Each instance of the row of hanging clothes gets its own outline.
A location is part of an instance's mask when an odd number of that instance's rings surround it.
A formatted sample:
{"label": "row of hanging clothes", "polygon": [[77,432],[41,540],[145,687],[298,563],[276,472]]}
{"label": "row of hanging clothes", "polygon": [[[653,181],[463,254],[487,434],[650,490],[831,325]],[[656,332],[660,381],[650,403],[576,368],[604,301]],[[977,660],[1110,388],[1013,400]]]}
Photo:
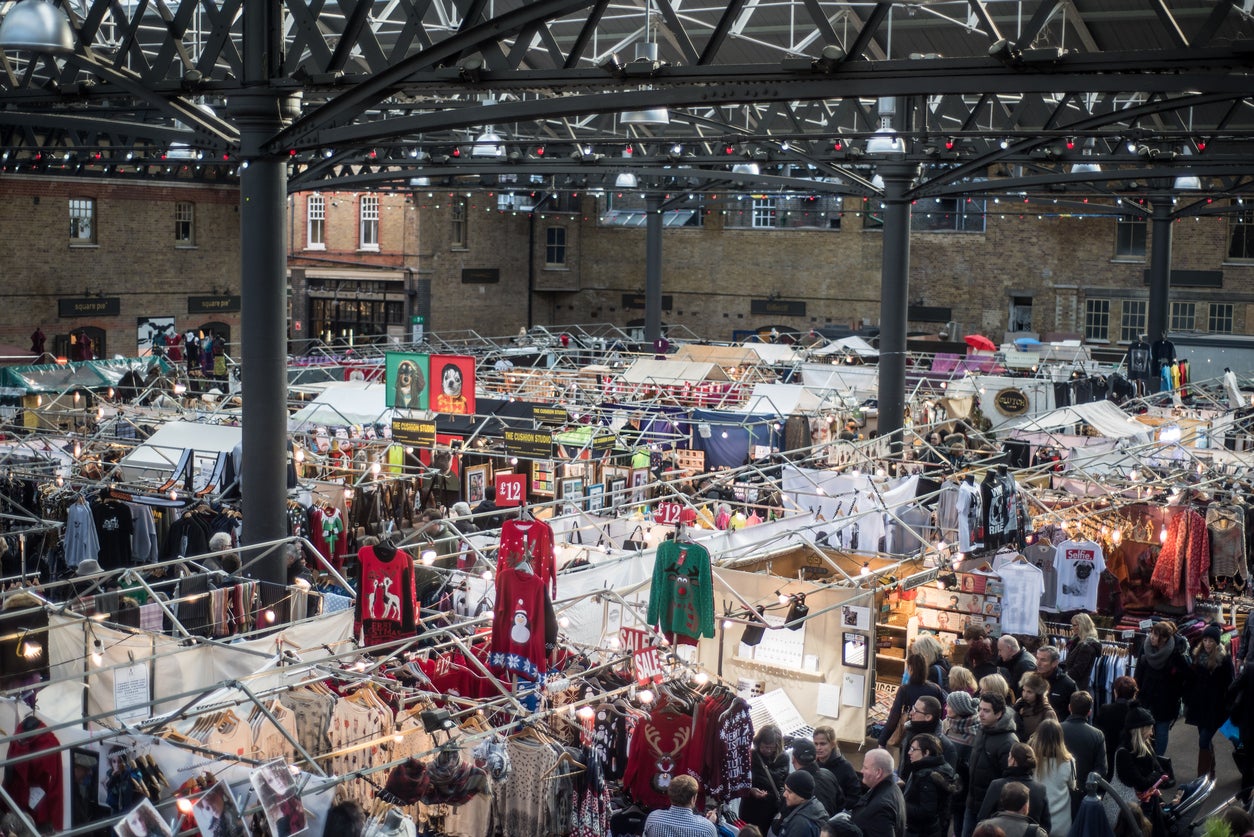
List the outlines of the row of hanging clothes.
{"label": "row of hanging clothes", "polygon": [[[1119,676],[1134,676],[1136,657],[1131,644],[1126,641],[1110,639],[1102,639],[1100,652],[1093,665],[1090,675],[1090,691],[1096,708],[1114,700],[1113,683]],[[1045,637],[1046,641],[1059,649],[1061,656],[1061,663],[1065,665],[1069,643],[1073,641],[1069,625],[1047,624],[1048,632]]]}

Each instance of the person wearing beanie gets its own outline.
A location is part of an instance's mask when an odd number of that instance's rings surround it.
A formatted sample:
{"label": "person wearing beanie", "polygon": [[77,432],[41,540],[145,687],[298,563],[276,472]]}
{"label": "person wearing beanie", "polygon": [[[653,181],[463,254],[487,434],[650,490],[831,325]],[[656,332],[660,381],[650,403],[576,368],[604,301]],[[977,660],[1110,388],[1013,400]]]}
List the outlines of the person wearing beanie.
{"label": "person wearing beanie", "polygon": [[1204,630],[1199,644],[1194,648],[1189,682],[1184,693],[1186,711],[1185,722],[1197,727],[1199,746],[1197,768],[1197,775],[1215,775],[1214,735],[1227,719],[1227,703],[1215,699],[1217,695],[1225,694],[1234,679],[1233,665],[1221,642],[1222,634],[1221,625],[1211,622]]}
{"label": "person wearing beanie", "polygon": [[1153,739],[1157,722],[1153,713],[1143,706],[1133,706],[1128,713],[1126,723],[1128,745],[1117,750],[1114,761],[1114,777],[1140,795],[1155,785],[1166,773],[1153,748]]}
{"label": "person wearing beanie", "polygon": [[862,777],[867,790],[850,810],[851,821],[859,827],[865,837],[906,837],[906,807],[904,797],[894,777],[895,762],[892,756],[886,749],[877,748],[867,752],[863,760]]}
{"label": "person wearing beanie", "polygon": [[823,824],[827,818],[827,813],[820,801],[815,797],[816,783],[812,774],[804,770],[797,770],[789,774],[784,784],[783,795],[783,807],[768,832],[769,837],[817,837]]}
{"label": "person wearing beanie", "polygon": [[953,742],[957,760],[956,771],[960,781],[957,790],[950,795],[951,811],[951,820],[955,834],[961,835],[967,799],[969,776],[968,766],[976,733],[979,726],[978,701],[975,696],[964,690],[951,692],[946,699],[948,713],[942,725],[946,737]]}
{"label": "person wearing beanie", "polygon": [[792,741],[792,764],[794,771],[803,771],[809,773],[815,782],[815,796],[829,816],[845,809],[847,801],[833,772],[819,766],[817,762],[817,750],[812,740],[804,738],[797,738]]}
{"label": "person wearing beanie", "polygon": [[672,779],[667,789],[670,807],[652,811],[646,819],[643,831],[643,837],[717,837],[717,829],[712,821],[696,813],[693,806],[698,794],[699,786],[697,780],[688,775],[679,775]]}

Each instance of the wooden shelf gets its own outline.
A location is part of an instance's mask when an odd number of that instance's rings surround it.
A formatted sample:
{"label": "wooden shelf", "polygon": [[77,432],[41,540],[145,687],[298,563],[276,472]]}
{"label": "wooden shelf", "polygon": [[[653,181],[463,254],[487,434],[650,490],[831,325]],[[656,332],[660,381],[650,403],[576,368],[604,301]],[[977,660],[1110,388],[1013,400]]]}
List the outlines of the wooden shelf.
{"label": "wooden shelf", "polygon": [[891,660],[904,665],[906,659],[877,652],[875,656],[878,661],[880,659],[885,660]]}

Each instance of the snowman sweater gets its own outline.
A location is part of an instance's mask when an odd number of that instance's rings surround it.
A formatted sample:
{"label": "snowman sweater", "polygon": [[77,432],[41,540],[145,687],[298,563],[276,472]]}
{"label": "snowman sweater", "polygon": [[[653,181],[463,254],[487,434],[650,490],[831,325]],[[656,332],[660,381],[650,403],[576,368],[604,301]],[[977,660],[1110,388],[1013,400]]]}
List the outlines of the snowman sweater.
{"label": "snowman sweater", "polygon": [[545,579],[532,573],[506,566],[497,573],[495,585],[495,598],[489,662],[496,669],[519,674],[531,680],[538,680],[546,671],[546,614]]}

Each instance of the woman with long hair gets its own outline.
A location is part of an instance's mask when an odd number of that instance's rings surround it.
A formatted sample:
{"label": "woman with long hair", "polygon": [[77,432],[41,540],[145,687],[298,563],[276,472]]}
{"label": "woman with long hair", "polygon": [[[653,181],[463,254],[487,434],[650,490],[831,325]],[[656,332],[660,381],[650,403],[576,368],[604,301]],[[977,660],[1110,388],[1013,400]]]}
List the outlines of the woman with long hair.
{"label": "woman with long hair", "polygon": [[998,670],[995,650],[985,628],[981,625],[971,625],[964,631],[964,641],[968,643],[968,647],[963,663],[973,674],[978,679],[991,674],[996,674]]}
{"label": "woman with long hair", "polygon": [[905,756],[913,765],[903,793],[906,807],[906,837],[941,837],[948,833],[952,794],[958,789],[958,781],[954,769],[945,761],[940,740],[933,735],[924,733],[912,737]]}
{"label": "woman with long hair", "polygon": [[1225,695],[1235,676],[1231,659],[1221,643],[1222,632],[1219,624],[1211,623],[1204,630],[1200,641],[1193,651],[1193,660],[1190,667],[1190,680],[1185,690],[1186,723],[1198,727],[1198,752],[1197,775],[1215,775],[1215,758],[1213,746],[1214,735],[1227,719],[1226,701],[1219,699],[1219,695]]}
{"label": "woman with long hair", "polygon": [[1020,681],[1022,696],[1014,705],[1018,718],[1018,733],[1022,740],[1030,738],[1045,720],[1057,721],[1057,715],[1048,700],[1049,684],[1042,676],[1031,670],[1024,674]]}
{"label": "woman with long hair", "polygon": [[1082,611],[1071,618],[1072,641],[1068,646],[1064,667],[1066,674],[1075,681],[1077,690],[1090,691],[1092,671],[1096,661],[1101,655],[1101,645],[1096,628],[1090,616]]}
{"label": "woman with long hair", "polygon": [[890,739],[894,739],[893,743],[895,748],[897,738],[894,734],[903,718],[903,709],[913,707],[918,698],[928,694],[934,696],[943,706],[945,702],[945,694],[941,687],[927,679],[928,666],[922,654],[911,652],[906,659],[907,680],[899,687],[888,717],[878,739],[879,747],[888,748]]}
{"label": "woman with long hair", "polygon": [[938,685],[944,690],[948,690],[948,677],[951,669],[949,661],[944,657],[944,648],[934,636],[925,633],[918,636],[911,647],[911,651],[918,653],[923,657],[927,667],[927,679]]}
{"label": "woman with long hair", "polygon": [[1045,788],[1051,823],[1050,837],[1067,837],[1071,826],[1071,808],[1072,794],[1078,783],[1075,761],[1066,746],[1061,725],[1057,720],[1043,720],[1029,740],[1037,760],[1036,778]]}
{"label": "woman with long hair", "polygon": [[980,724],[978,714],[978,683],[970,670],[963,666],[953,666],[949,674],[950,691],[946,699],[947,713],[942,725],[942,731],[954,744],[957,757],[956,771],[961,781],[958,790],[951,795],[951,808],[954,835],[962,835],[969,780],[968,767],[975,736]]}
{"label": "woman with long hair", "polygon": [[745,822],[758,827],[764,835],[783,803],[782,798],[784,783],[790,768],[790,759],[783,746],[783,739],[780,729],[771,723],[759,728],[754,737],[751,752],[751,788],[748,795],[741,799],[740,816]]}

